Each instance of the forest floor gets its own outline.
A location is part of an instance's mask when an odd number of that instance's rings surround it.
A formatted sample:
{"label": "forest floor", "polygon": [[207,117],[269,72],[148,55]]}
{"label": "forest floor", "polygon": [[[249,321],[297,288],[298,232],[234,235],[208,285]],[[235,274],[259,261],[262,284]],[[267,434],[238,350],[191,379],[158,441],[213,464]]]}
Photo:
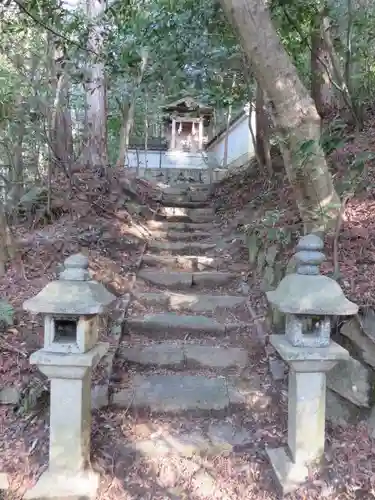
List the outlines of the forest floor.
{"label": "forest floor", "polygon": [[[271,181],[264,172],[243,170],[217,187],[215,198],[217,213],[217,229],[225,245],[221,252],[229,256],[228,265],[233,266],[247,280],[250,300],[256,319],[249,332],[257,346],[253,363],[262,396],[267,402],[266,408],[253,408],[251,414],[241,413],[234,416],[232,423],[247,426],[254,436],[250,447],[215,456],[178,459],[159,457],[151,461],[143,457],[130,456],[124,449],[127,440],[148,436],[191,424],[178,417],[159,416],[154,418],[152,428],[146,424],[147,417],[132,414],[125,410],[97,410],[93,412],[92,435],[93,465],[102,475],[100,498],[126,500],[155,499],[231,499],[250,498],[273,500],[278,498],[264,451],[265,444],[273,446],[285,442],[287,401],[286,394],[286,380],[274,382],[269,374],[268,359],[275,354],[259,337],[267,338],[268,333],[262,319],[265,313],[265,300],[256,277],[248,265],[241,230],[251,220],[262,220],[266,210],[280,212],[277,224],[299,228],[299,219],[284,175],[278,172]],[[0,334],[1,365],[0,370],[2,387],[24,387],[38,371],[28,363],[29,354],[42,346],[43,330],[41,320],[21,310],[23,301],[34,295],[55,277],[57,267],[68,256],[79,251],[89,255],[91,270],[95,278],[104,282],[113,293],[120,297],[130,289],[137,263],[143,247],[140,240],[129,235],[129,219],[125,210],[122,192],[111,189],[112,199],[108,200],[100,192],[100,182],[88,190],[97,193],[91,196],[80,194],[65,202],[66,208],[52,224],[38,225],[34,217],[14,227],[20,257],[0,281],[1,297],[12,304],[16,312],[15,325]],[[294,500],[325,498],[330,500],[375,498],[375,442],[369,437],[366,425],[328,426],[325,462],[320,474],[312,471],[309,484],[290,497]],[[348,297],[361,305],[373,305],[375,301],[375,281],[373,277],[375,261],[375,181],[375,164],[366,162],[363,178],[366,190],[348,200],[339,239],[340,270],[345,276],[344,287]],[[8,471],[11,482],[10,498],[18,499],[46,466],[48,455],[48,407],[29,414],[17,415],[11,405],[0,405],[0,471]],[[353,157],[359,153],[375,151],[375,127],[369,127],[361,135],[331,155],[337,183],[353,165]],[[333,233],[327,236],[325,272],[333,270],[332,253]],[[207,479],[207,492],[197,478],[202,469],[214,478],[214,488]],[[142,183],[138,186],[144,201],[155,191],[153,186]],[[58,181],[55,190],[56,199],[60,197],[67,187]],[[207,425],[207,419],[199,418],[194,425],[201,427]],[[107,332],[103,330],[101,340],[109,340]],[[82,176],[82,185],[90,183]]]}
{"label": "forest floor", "polygon": [[[349,299],[355,302],[361,307],[375,306],[375,240],[373,236],[375,232],[375,113],[360,133],[355,133],[350,129],[340,129],[340,142],[336,136],[337,147],[327,156],[336,188],[345,204],[342,221],[338,234],[335,228],[326,235],[325,247],[326,261],[321,268],[325,274],[334,272],[334,241],[337,237],[337,259],[340,272],[344,279],[340,283]],[[276,155],[273,159],[276,172],[271,179],[265,170],[259,171],[258,166],[251,169],[240,169],[215,192],[215,206],[224,226],[232,227],[241,226],[244,231],[248,227],[288,228],[293,236],[289,248],[285,252],[285,261],[289,258],[293,252],[297,239],[302,227],[292,191],[284,172],[281,160]]]}

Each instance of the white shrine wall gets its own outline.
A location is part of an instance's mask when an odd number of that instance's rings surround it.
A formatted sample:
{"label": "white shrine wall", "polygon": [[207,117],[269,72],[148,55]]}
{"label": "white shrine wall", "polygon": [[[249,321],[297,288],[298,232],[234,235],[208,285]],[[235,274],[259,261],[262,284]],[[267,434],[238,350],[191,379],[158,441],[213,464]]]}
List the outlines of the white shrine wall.
{"label": "white shrine wall", "polygon": [[[229,129],[228,140],[228,149],[227,164],[228,168],[232,168],[241,166],[247,163],[254,155],[254,147],[248,123],[249,117],[246,112],[231,124]],[[225,139],[225,131],[220,134],[211,142],[207,145],[207,153],[214,157],[219,167],[223,166],[224,159]],[[255,114],[253,111],[251,118],[252,128],[255,136]]]}

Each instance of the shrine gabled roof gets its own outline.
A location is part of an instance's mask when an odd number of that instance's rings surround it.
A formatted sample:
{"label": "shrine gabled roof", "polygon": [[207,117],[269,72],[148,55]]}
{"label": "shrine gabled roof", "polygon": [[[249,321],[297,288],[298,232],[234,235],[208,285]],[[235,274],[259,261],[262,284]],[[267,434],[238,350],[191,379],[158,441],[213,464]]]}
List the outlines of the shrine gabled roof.
{"label": "shrine gabled roof", "polygon": [[213,113],[213,108],[204,104],[189,96],[185,96],[162,107],[162,111],[169,112],[176,110],[186,109],[187,110],[194,110],[198,109],[203,112],[209,114]]}

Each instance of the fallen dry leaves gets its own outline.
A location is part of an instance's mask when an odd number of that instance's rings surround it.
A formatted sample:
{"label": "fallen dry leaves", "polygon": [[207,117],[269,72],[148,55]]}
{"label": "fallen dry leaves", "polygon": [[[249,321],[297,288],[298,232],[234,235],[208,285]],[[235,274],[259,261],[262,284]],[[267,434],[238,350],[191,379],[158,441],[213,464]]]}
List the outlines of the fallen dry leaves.
{"label": "fallen dry leaves", "polygon": [[[260,500],[278,500],[264,446],[278,446],[286,441],[286,382],[274,382],[269,375],[267,358],[271,351],[260,342],[253,326],[240,338],[251,354],[251,370],[243,384],[258,382],[260,395],[268,404],[261,406],[249,406],[231,416],[231,421],[253,432],[253,441],[247,448],[237,450],[229,455],[183,458],[175,456],[150,458],[128,454],[127,447],[132,440],[180,430],[188,432],[203,431],[217,417],[152,415],[132,415],[125,411],[94,411],[92,430],[93,466],[103,475],[99,497],[104,500],[179,499],[200,500],[206,499],[237,500],[244,498]],[[119,198],[97,195],[92,204],[91,195],[80,193],[78,202],[49,226],[35,229],[23,225],[16,229],[22,244],[22,267],[9,269],[6,276],[0,280],[0,295],[11,302],[17,310],[16,326],[3,334],[1,377],[6,384],[23,384],[32,370],[25,356],[42,345],[42,325],[40,319],[31,317],[19,310],[23,301],[36,293],[54,277],[57,265],[73,252],[82,251],[89,255],[91,268],[97,278],[103,280],[115,294],[126,293],[140,250],[139,246],[125,236],[124,225],[130,223]],[[325,463],[319,471],[311,471],[310,483],[288,498],[292,500],[311,500],[323,498],[330,500],[374,498],[374,444],[363,425],[328,428]],[[14,498],[19,498],[46,466],[48,454],[48,408],[42,408],[40,412],[23,418],[14,417],[11,406],[0,408],[0,442],[3,446],[0,456],[0,469],[11,473]],[[298,218],[288,186],[282,174],[276,174],[273,184],[260,172],[242,174],[241,184],[236,177],[220,186],[216,194],[221,204],[221,234],[225,237],[235,233],[236,223],[259,219],[265,207],[282,209],[287,224],[297,225]],[[364,275],[366,301],[373,297],[371,275],[373,264],[369,261],[372,250],[371,238],[373,205],[353,199],[347,206],[347,217],[340,240],[340,255],[341,269],[350,283],[351,298],[359,296],[360,273]],[[228,241],[226,249],[231,258],[223,261],[229,266],[238,265],[252,281],[249,296],[256,317],[264,315],[265,302],[254,277],[246,265],[246,252],[234,235]],[[157,191],[144,182],[137,187],[144,190],[144,200]],[[250,211],[244,210],[244,205],[255,200]],[[81,177],[81,183],[87,186],[91,180]],[[92,186],[85,191],[96,191]],[[267,202],[261,197],[265,192]],[[359,249],[364,247],[361,258]]]}

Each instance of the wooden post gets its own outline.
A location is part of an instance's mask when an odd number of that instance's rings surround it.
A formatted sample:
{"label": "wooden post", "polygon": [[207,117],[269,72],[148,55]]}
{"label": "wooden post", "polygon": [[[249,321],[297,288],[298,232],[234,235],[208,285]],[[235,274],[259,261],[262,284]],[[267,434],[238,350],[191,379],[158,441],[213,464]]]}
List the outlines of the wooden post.
{"label": "wooden post", "polygon": [[174,150],[176,146],[175,141],[176,143],[176,122],[175,118],[172,118],[172,123],[171,140],[171,149]]}

